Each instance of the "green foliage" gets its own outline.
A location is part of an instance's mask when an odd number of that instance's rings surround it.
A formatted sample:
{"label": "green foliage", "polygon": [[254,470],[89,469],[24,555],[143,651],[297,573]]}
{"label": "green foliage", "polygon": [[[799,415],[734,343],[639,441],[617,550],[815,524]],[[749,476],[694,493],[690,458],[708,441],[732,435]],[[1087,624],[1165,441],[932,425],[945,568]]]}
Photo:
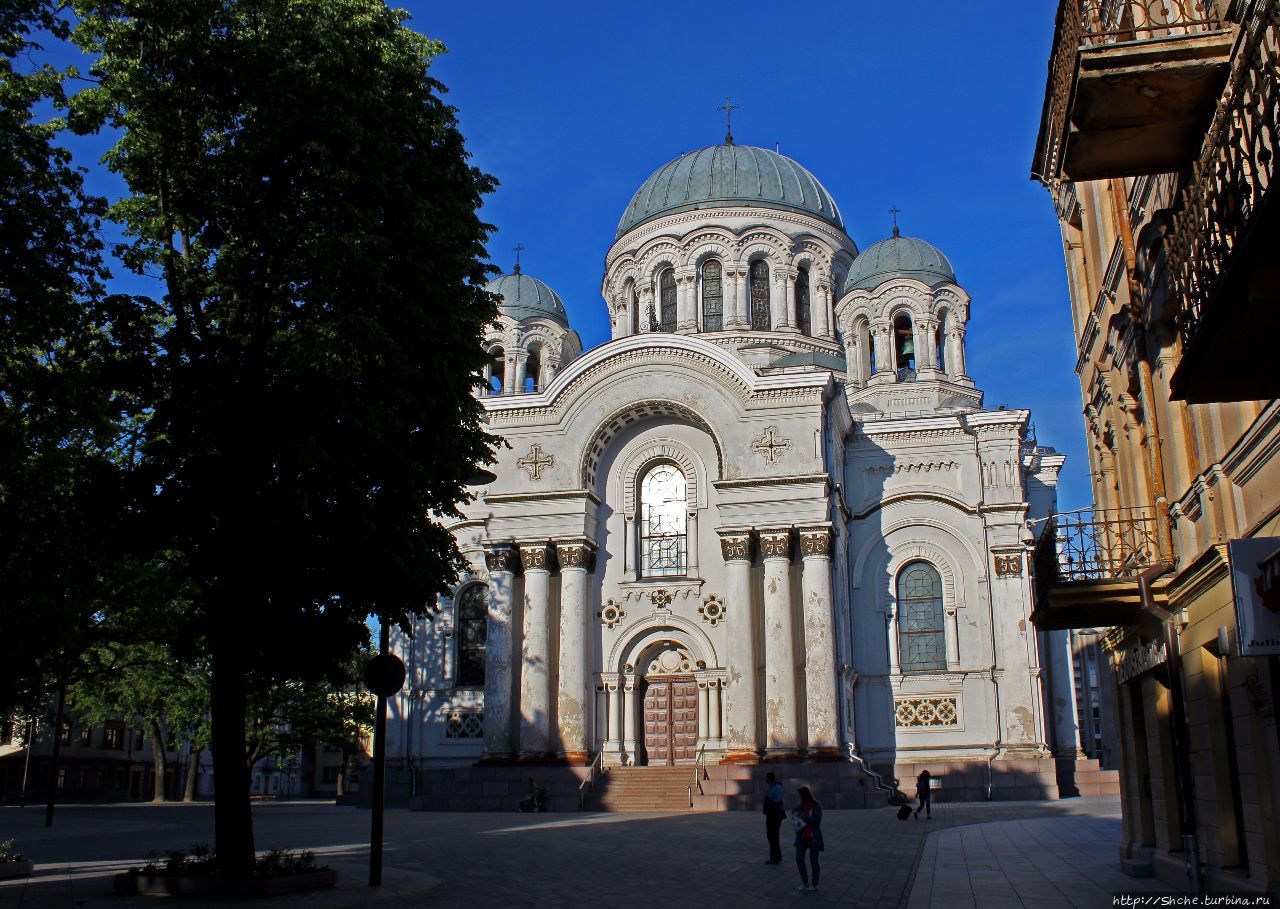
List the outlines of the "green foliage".
{"label": "green foliage", "polygon": [[61,121],[37,122],[32,111],[41,102],[64,106],[63,73],[27,62],[39,48],[30,37],[38,29],[59,37],[67,33],[52,2],[19,0],[0,5],[0,291],[0,587],[5,594],[5,632],[0,637],[0,711],[40,707],[53,678],[73,671],[78,654],[102,635],[102,616],[145,586],[147,569],[138,570],[122,529],[135,488],[134,470],[145,420],[149,362],[154,353],[156,311],[144,300],[105,293],[99,230],[106,203],[85,193],[82,174],[72,166],[69,153],[54,142]]}
{"label": "green foliage", "polygon": [[20,862],[25,860],[24,855],[15,848],[15,842],[12,838],[4,841],[0,841],[0,863],[13,863]]}
{"label": "green foliage", "polygon": [[[130,868],[128,874],[155,877],[216,877],[226,872],[218,863],[215,851],[205,844],[193,844],[189,853],[180,849],[148,854],[148,863],[141,867]],[[273,849],[257,858],[249,876],[257,878],[275,878],[326,870],[329,866],[316,866],[314,852]]]}

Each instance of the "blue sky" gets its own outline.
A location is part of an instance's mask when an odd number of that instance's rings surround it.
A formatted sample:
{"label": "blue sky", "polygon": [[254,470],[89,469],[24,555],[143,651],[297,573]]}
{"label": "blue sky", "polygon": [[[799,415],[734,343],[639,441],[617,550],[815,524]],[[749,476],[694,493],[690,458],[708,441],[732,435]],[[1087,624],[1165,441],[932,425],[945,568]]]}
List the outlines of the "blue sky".
{"label": "blue sky", "polygon": [[[488,245],[493,262],[509,272],[516,243],[524,245],[523,267],[558,290],[587,348],[608,340],[608,320],[600,289],[604,258],[623,210],[645,177],[678,154],[724,140],[724,115],[716,109],[728,95],[743,106],[733,116],[737,142],[779,149],[812,171],[838,201],[852,237],[862,249],[889,234],[895,204],[904,234],[928,240],[946,253],[973,300],[967,347],[969,369],[990,406],[1031,407],[1041,443],[1068,454],[1059,505],[1064,510],[1090,503],[1073,336],[1061,248],[1049,195],[1027,176],[1041,108],[1055,6],[1052,0],[916,0],[912,3],[822,2],[786,6],[742,0],[732,5],[656,2],[646,4],[493,2],[488,4],[411,0],[402,3],[416,29],[448,45],[432,72],[449,90],[475,163],[502,182],[482,213],[498,229]],[[107,145],[101,138],[75,140],[76,152],[87,164]],[[96,169],[91,188],[112,197],[121,191],[118,181]]]}
{"label": "blue sky", "polygon": [[583,4],[494,3],[485,5],[418,0],[404,4],[416,29],[445,42],[449,52],[433,65],[433,74],[448,86],[476,164],[502,181],[482,213],[498,230],[488,247],[495,263],[510,271],[515,244],[524,245],[523,267],[558,290],[587,348],[608,340],[610,328],[600,290],[604,257],[630,196],[651,172],[683,152],[724,140],[724,117],[717,109],[727,94],[743,106],[733,114],[736,142],[780,149],[812,171],[836,198],[854,240],[862,249],[889,234],[894,204],[904,233],[926,239],[946,252],[973,301],[967,348],[970,373],[987,393],[987,406],[1031,407],[1041,442],[1068,454],[1059,507],[1081,507],[1090,500],[1063,256],[1050,197],[1027,177],[1040,113],[1055,7],[1049,0],[882,3],[853,2]]}

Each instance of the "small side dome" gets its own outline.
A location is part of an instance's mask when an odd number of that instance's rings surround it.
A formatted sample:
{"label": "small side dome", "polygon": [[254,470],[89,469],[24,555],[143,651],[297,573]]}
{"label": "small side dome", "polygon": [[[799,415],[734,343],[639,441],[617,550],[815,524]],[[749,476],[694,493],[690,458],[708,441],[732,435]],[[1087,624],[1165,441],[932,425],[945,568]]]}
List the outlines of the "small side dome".
{"label": "small side dome", "polygon": [[500,276],[486,283],[485,289],[502,297],[499,312],[517,321],[539,317],[551,319],[568,329],[568,320],[562,300],[546,283],[518,271]]}
{"label": "small side dome", "polygon": [[914,279],[932,287],[942,283],[956,283],[956,277],[950,263],[943,253],[930,244],[919,239],[899,236],[895,230],[895,235],[874,244],[857,256],[850,269],[843,288],[844,294],[856,289],[872,290],[891,279],[901,277]]}

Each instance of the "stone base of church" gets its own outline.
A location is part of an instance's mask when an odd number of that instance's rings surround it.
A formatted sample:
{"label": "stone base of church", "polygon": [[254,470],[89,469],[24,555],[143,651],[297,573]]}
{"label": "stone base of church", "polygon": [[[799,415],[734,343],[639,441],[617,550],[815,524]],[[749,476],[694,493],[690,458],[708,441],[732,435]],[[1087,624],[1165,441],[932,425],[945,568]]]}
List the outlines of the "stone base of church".
{"label": "stone base of church", "polygon": [[837,748],[833,747],[809,748],[804,755],[805,759],[811,761],[843,761],[847,757]]}
{"label": "stone base of church", "polygon": [[932,800],[941,802],[1032,800],[1056,799],[1083,796],[1100,796],[1119,795],[1118,772],[1102,770],[1096,760],[1065,760],[1047,757],[1029,759],[1003,758],[992,761],[949,761],[945,759],[896,763],[889,775],[881,764],[875,767],[881,774],[898,778],[900,790],[914,797],[916,779],[924,769],[931,773]]}

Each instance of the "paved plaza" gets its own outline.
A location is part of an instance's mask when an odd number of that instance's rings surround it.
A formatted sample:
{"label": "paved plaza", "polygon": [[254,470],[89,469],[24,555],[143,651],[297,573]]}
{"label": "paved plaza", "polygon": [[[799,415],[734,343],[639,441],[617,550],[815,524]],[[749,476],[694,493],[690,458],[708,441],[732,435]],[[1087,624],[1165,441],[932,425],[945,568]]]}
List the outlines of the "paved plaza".
{"label": "paved plaza", "polygon": [[[1168,890],[1154,881],[1133,881],[1118,874],[1119,806],[1115,799],[1077,799],[1068,801],[937,805],[933,821],[898,821],[891,809],[827,811],[821,890],[800,894],[790,848],[783,866],[764,866],[763,817],[751,812],[652,815],[604,814],[387,813],[385,886],[373,893],[366,885],[369,812],[326,804],[265,804],[254,808],[258,848],[308,848],[340,870],[337,890],[261,902],[274,907],[534,907],[632,906],[655,903],[718,906],[834,905],[880,909],[942,909],[976,907],[1109,906],[1112,889]],[[59,806],[54,829],[44,829],[42,809],[0,808],[0,840],[13,837],[38,867],[27,882],[0,882],[0,909],[128,909],[155,901],[110,896],[110,875],[140,862],[149,852],[212,841],[212,808],[206,805]]]}

